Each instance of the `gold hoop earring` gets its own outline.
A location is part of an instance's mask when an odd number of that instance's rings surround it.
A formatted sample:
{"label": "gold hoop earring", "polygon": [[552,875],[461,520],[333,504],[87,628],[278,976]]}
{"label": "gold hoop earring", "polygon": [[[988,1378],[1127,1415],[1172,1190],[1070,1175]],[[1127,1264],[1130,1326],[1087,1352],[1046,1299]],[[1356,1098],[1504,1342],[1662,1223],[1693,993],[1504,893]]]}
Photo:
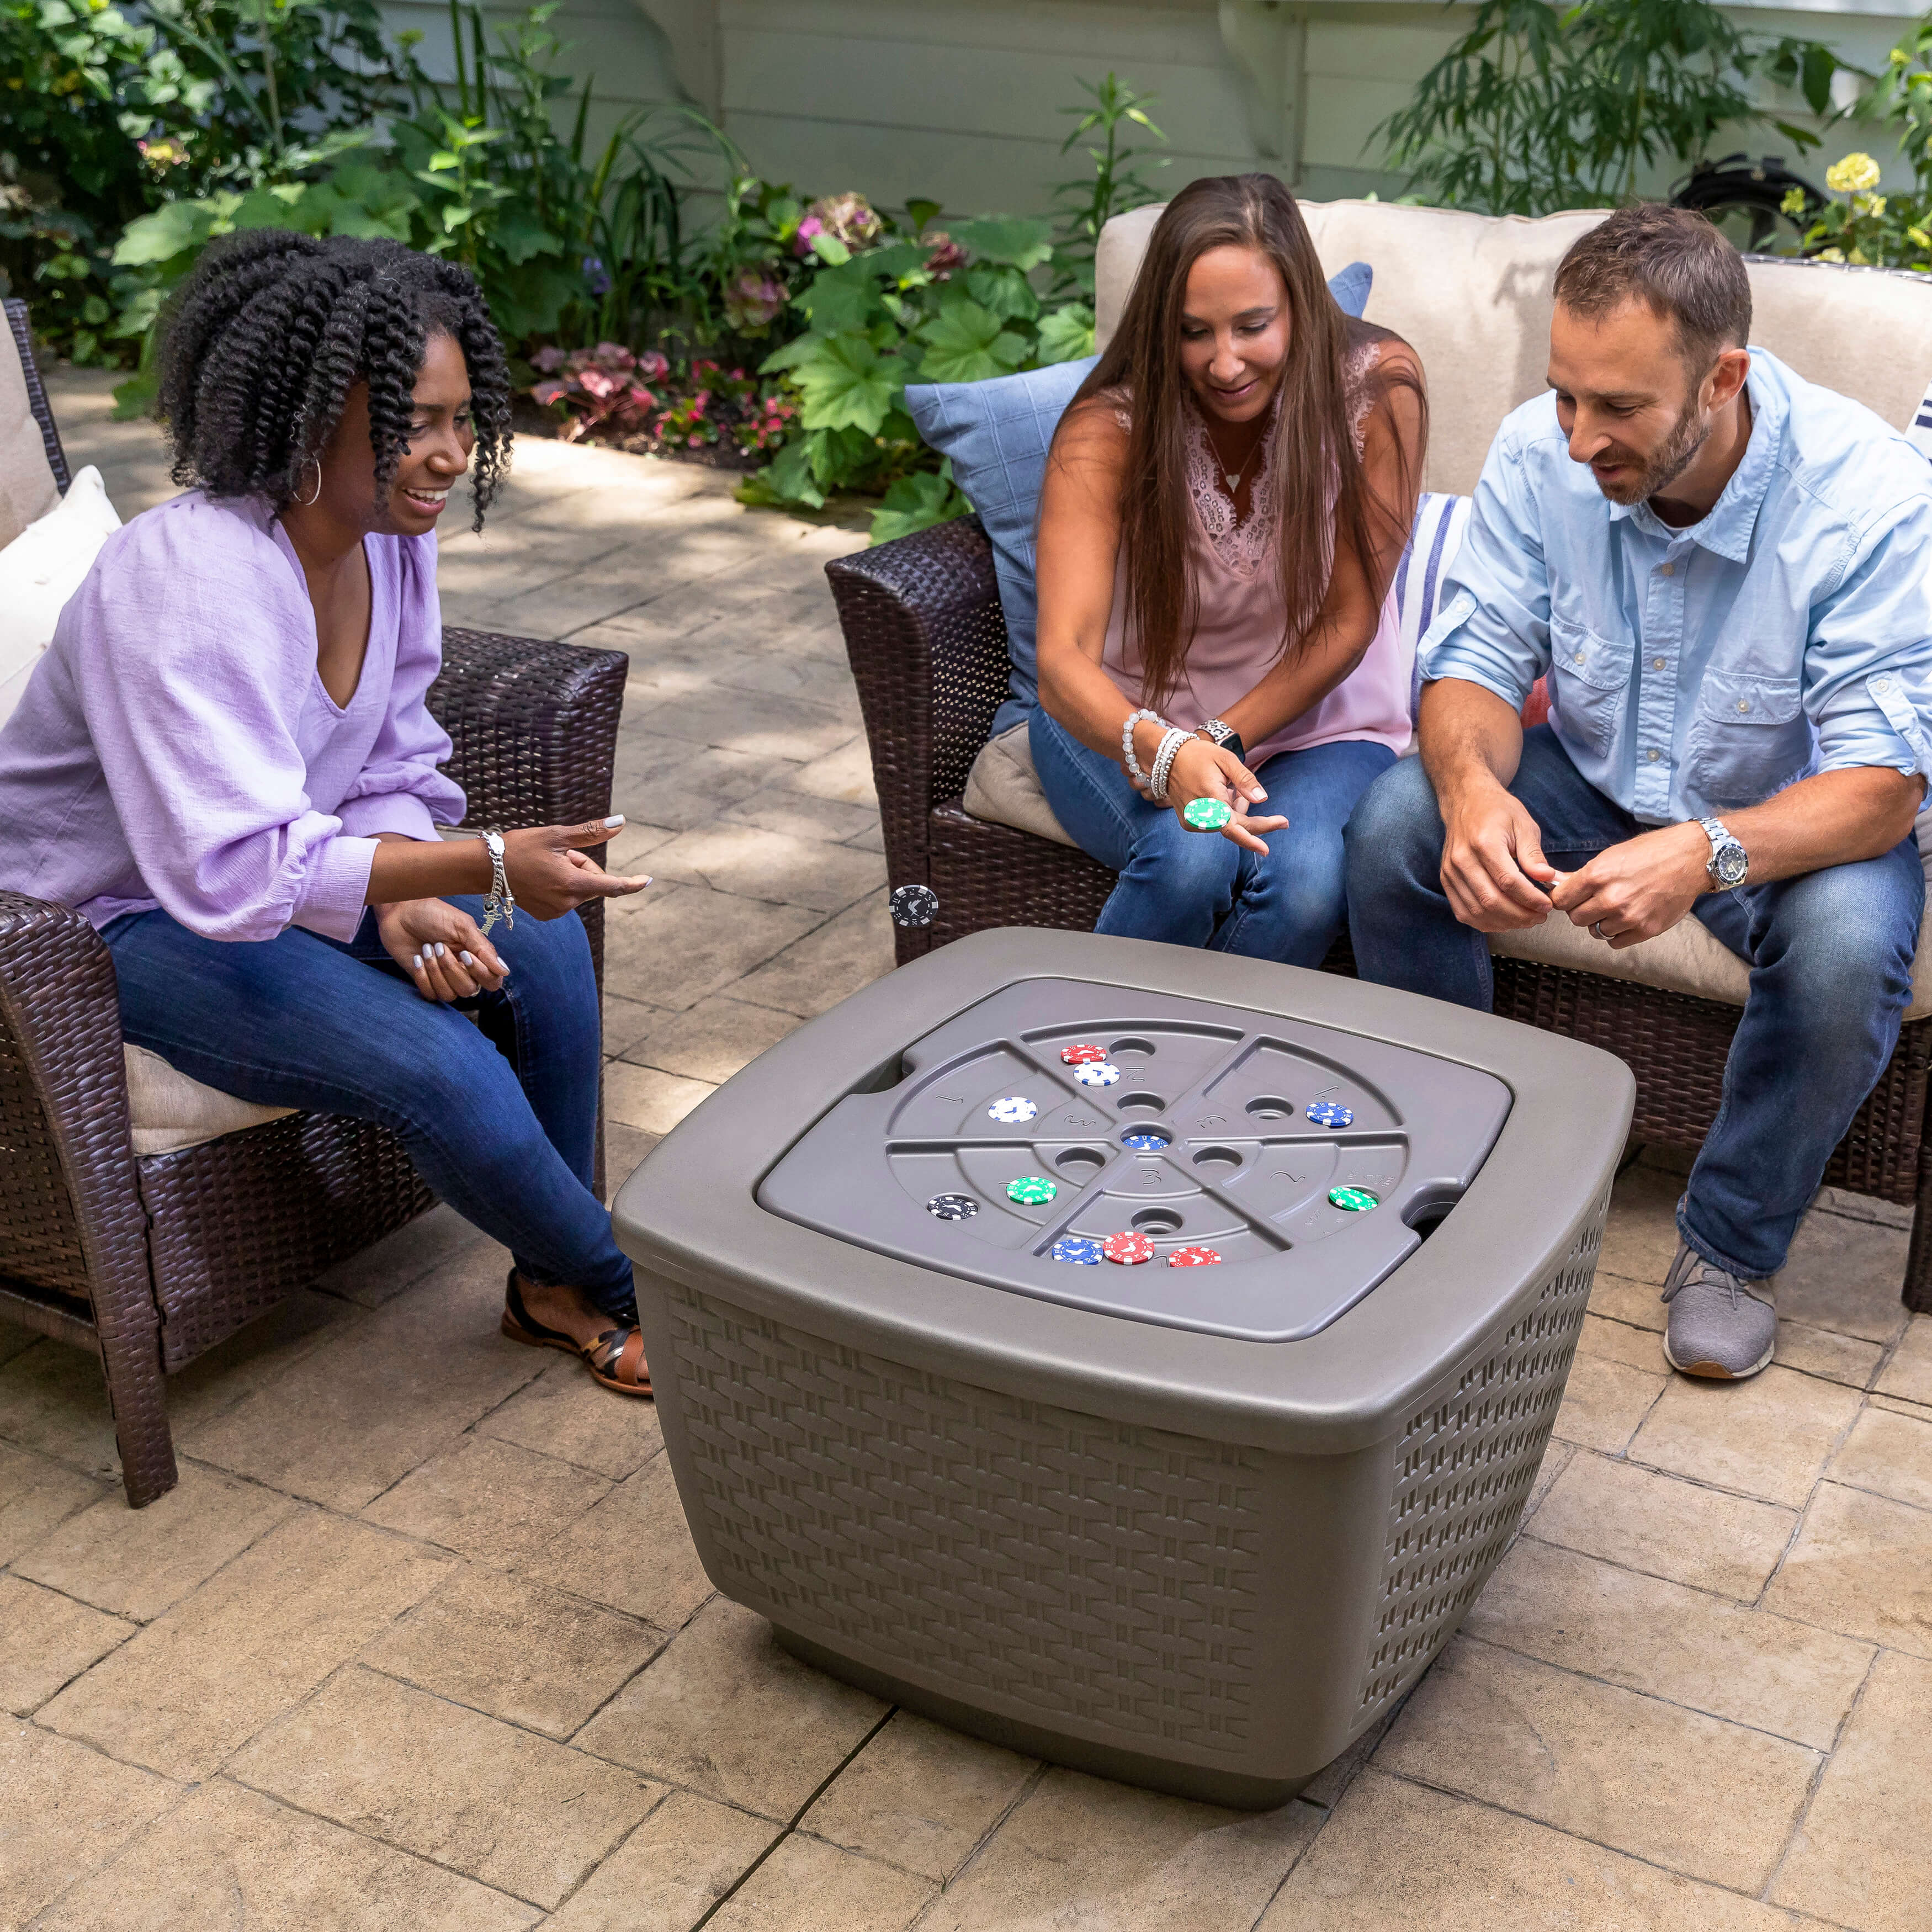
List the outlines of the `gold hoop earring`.
{"label": "gold hoop earring", "polygon": [[319,499],[322,481],[322,470],[319,458],[311,456],[307,461],[314,466],[316,478],[314,489],[306,498],[298,497],[295,500],[300,507],[311,507]]}

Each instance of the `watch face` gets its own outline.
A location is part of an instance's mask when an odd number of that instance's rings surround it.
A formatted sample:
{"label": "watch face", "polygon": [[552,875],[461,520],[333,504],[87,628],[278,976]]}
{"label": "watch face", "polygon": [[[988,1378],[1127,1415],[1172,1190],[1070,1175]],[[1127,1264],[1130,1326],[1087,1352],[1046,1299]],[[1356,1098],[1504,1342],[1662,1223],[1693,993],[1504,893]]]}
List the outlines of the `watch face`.
{"label": "watch face", "polygon": [[1727,886],[1734,886],[1742,881],[1747,873],[1748,865],[1748,855],[1741,844],[1733,842],[1721,848],[1715,856],[1714,868],[1720,880]]}

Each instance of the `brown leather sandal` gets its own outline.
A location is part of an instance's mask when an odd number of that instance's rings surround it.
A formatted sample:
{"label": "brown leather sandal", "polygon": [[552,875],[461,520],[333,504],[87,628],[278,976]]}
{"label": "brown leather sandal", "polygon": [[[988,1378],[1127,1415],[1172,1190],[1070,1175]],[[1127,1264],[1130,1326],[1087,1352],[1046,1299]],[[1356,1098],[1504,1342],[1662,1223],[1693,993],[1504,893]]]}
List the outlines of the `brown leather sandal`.
{"label": "brown leather sandal", "polygon": [[506,1305],[501,1322],[502,1332],[509,1338],[531,1346],[559,1348],[579,1356],[592,1378],[604,1386],[624,1394],[649,1397],[653,1394],[640,1329],[616,1326],[603,1332],[590,1343],[582,1343],[566,1333],[536,1322],[530,1314],[524,1302],[517,1271],[513,1268],[508,1276]]}

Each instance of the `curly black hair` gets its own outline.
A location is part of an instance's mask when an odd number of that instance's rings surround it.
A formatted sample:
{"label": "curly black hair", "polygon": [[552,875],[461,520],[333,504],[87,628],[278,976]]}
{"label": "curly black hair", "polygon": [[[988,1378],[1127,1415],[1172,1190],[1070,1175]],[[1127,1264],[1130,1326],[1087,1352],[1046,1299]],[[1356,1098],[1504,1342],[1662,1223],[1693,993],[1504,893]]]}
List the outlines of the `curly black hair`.
{"label": "curly black hair", "polygon": [[367,381],[378,502],[386,499],[407,444],[414,388],[432,334],[448,334],[462,350],[470,380],[476,444],[470,477],[478,530],[509,459],[511,388],[502,346],[477,283],[461,267],[387,239],[311,236],[272,228],[245,231],[210,244],[171,304],[160,351],[158,410],[172,442],[174,482],[220,496],[262,494],[282,508],[298,495],[303,474],[339,420],[348,392],[357,380]]}

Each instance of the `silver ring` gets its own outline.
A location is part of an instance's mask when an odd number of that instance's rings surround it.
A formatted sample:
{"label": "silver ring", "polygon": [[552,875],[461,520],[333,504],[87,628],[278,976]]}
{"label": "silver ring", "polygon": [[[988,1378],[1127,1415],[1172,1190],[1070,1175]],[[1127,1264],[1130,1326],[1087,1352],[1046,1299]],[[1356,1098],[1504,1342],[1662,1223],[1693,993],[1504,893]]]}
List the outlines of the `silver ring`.
{"label": "silver ring", "polygon": [[1593,922],[1590,928],[1592,934],[1600,940],[1608,944],[1608,938],[1603,931],[1600,920]]}

